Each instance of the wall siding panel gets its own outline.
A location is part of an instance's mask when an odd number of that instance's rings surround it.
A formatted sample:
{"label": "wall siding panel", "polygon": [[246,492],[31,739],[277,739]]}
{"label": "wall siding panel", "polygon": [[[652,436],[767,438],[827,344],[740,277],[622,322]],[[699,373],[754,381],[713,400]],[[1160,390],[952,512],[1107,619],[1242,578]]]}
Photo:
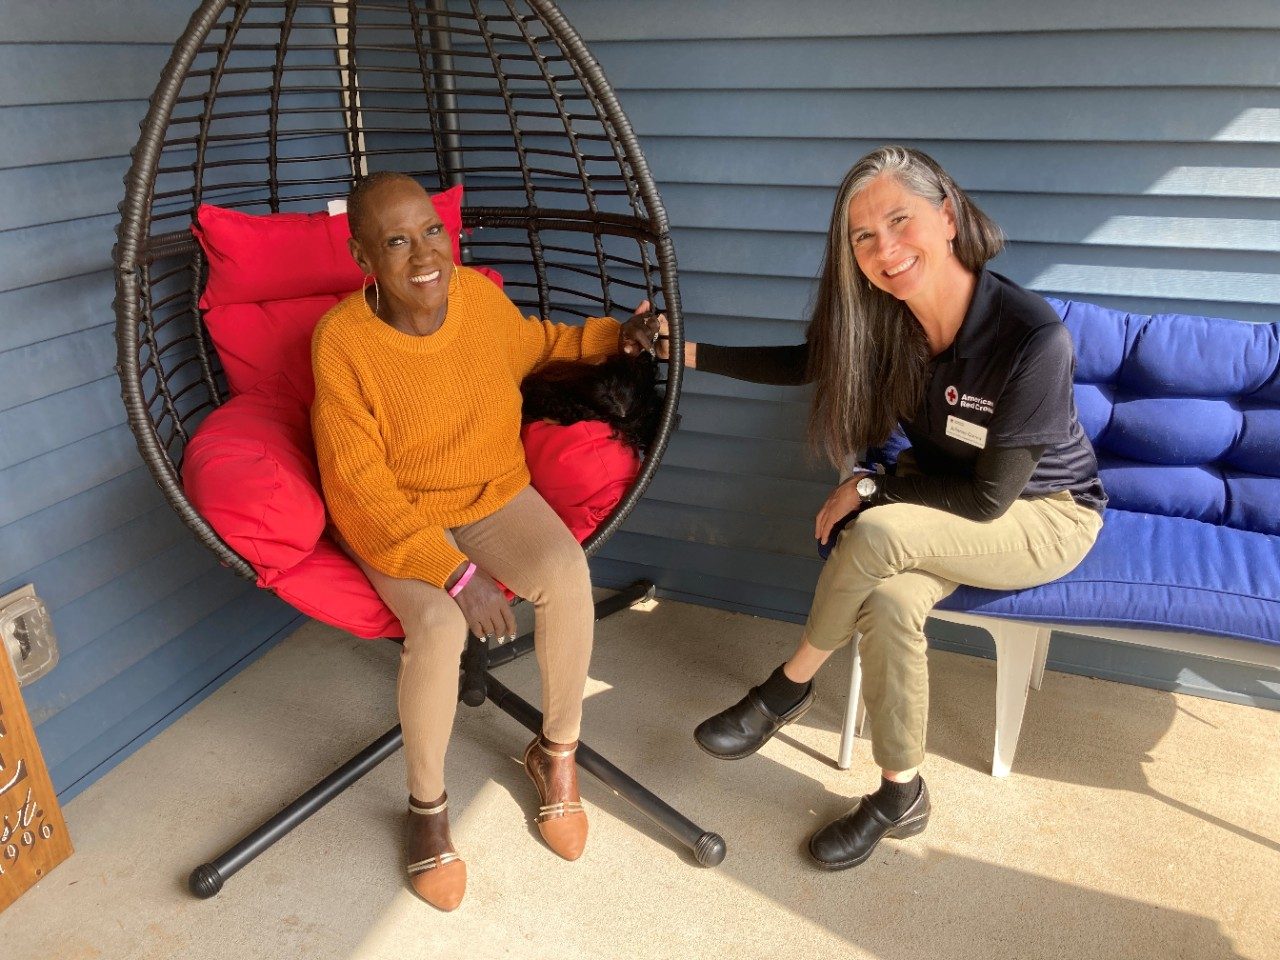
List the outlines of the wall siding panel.
{"label": "wall siding panel", "polygon": [[222,568],[175,517],[140,459],[120,401],[115,361],[111,252],[123,179],[149,96],[194,5],[174,0],[101,4],[78,0],[37,4],[0,2],[0,195],[0,445],[0,593],[32,581],[51,609],[63,656],[56,670],[23,691],[56,786],[65,801],[250,660],[299,619],[295,611]]}
{"label": "wall siding panel", "polygon": [[[992,267],[1043,293],[1145,312],[1204,313],[1254,321],[1273,320],[1280,292],[1280,117],[1280,7],[1265,0],[1233,0],[1210,8],[1187,1],[1059,4],[997,0],[958,5],[919,0],[854,4],[823,0],[781,6],[764,0],[690,3],[655,0],[639,18],[628,3],[567,0],[562,7],[600,60],[637,132],[661,192],[675,235],[688,336],[699,341],[752,344],[803,340],[835,187],[854,159],[882,142],[907,142],[935,155],[1005,228],[1011,245]],[[751,386],[691,371],[686,381],[681,427],[644,502],[594,562],[597,576],[610,583],[648,575],[670,595],[792,620],[803,620],[819,569],[809,523],[835,477],[802,452],[808,393],[802,389]],[[1066,667],[1164,684],[1187,671],[1155,667],[1145,651],[1121,667],[1096,643],[1062,647]],[[985,652],[972,635],[937,624],[939,643]]]}
{"label": "wall siding panel", "polygon": [[[643,17],[621,0],[565,0],[562,7],[601,60],[635,126],[673,220],[690,336],[720,342],[795,342],[802,337],[834,186],[851,160],[879,142],[905,139],[934,153],[1003,224],[1013,243],[996,267],[1034,289],[1147,311],[1200,312],[1270,320],[1280,293],[1280,115],[1274,91],[1280,80],[1280,9],[1270,0],[1052,3],[810,0],[782,8],[771,0],[651,0]],[[66,646],[63,665],[25,692],[63,799],[77,792],[245,664],[296,621],[294,611],[222,570],[175,519],[139,459],[122,416],[113,374],[110,253],[122,175],[157,75],[194,5],[182,0],[0,2],[0,359],[0,592],[32,580],[49,601]],[[807,391],[740,384],[693,371],[688,378],[681,428],[647,497],[594,563],[602,583],[649,575],[670,595],[792,620],[803,617],[819,568],[807,530],[832,474],[802,454]],[[1147,656],[1117,667],[1112,649],[1080,641],[1060,654],[1067,667],[1171,686],[1209,686]],[[257,170],[230,167],[217,197],[242,198]],[[1216,682],[1231,693],[1239,674],[1220,670]],[[942,644],[969,643],[940,633]]]}

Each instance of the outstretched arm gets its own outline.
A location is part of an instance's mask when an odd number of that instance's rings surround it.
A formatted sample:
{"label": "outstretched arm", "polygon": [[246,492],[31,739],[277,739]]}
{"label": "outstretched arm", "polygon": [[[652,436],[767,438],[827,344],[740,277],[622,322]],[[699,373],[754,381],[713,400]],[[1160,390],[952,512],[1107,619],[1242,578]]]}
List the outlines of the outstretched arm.
{"label": "outstretched arm", "polygon": [[[751,382],[775,385],[801,385],[811,382],[808,370],[808,343],[778,346],[726,346],[686,341],[684,345],[684,366]],[[659,359],[669,359],[667,320],[660,316],[661,323],[657,351]]]}

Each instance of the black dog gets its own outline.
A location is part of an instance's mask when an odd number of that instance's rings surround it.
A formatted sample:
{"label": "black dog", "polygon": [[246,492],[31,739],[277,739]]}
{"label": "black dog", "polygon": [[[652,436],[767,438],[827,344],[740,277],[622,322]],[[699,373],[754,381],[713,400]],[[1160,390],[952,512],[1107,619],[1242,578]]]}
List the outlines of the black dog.
{"label": "black dog", "polygon": [[544,419],[566,425],[588,420],[604,422],[612,427],[614,435],[642,454],[652,440],[660,420],[662,398],[657,389],[657,362],[649,353],[632,358],[619,354],[599,364],[559,362],[548,365],[527,378],[522,385],[524,422]]}

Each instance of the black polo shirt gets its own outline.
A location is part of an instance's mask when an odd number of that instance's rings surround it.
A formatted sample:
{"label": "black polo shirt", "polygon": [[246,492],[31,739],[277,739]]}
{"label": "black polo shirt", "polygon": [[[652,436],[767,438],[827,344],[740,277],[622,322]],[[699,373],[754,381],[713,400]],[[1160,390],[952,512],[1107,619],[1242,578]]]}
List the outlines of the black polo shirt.
{"label": "black polo shirt", "polygon": [[902,424],[922,473],[938,476],[970,476],[979,451],[986,447],[1045,446],[1044,452],[1021,497],[1034,499],[1069,489],[1076,501],[1102,511],[1107,499],[1098,476],[1097,457],[1077,418],[1073,391],[1074,351],[1070,333],[1052,308],[1043,299],[998,274],[985,270],[979,274],[974,296],[953,344],[932,361],[924,401],[916,416]]}

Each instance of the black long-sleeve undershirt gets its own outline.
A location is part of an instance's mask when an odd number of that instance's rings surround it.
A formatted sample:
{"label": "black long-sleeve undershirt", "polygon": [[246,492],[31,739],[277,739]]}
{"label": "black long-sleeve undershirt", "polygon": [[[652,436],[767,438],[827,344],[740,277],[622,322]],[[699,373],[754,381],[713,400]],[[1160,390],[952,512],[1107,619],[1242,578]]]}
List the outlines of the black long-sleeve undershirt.
{"label": "black long-sleeve undershirt", "polygon": [[808,373],[808,343],[782,346],[726,346],[698,343],[695,368],[745,381],[775,385],[801,385],[811,382]]}
{"label": "black long-sleeve undershirt", "polygon": [[978,453],[971,476],[939,477],[922,474],[877,476],[878,490],[874,498],[865,505],[869,508],[888,503],[911,503],[942,509],[960,517],[980,522],[986,522],[1002,516],[1026,488],[1045,448],[1039,445],[1015,447],[987,447]]}
{"label": "black long-sleeve undershirt", "polygon": [[[878,477],[879,492],[868,504],[868,508],[888,503],[911,503],[944,510],[961,517],[981,522],[993,520],[1003,515],[1026,488],[1045,448],[1038,446],[984,448],[976,457],[971,476],[933,476],[922,474]],[[776,385],[800,385],[808,382],[808,343],[783,346],[726,346],[698,343],[696,357],[697,369],[746,381]]]}

